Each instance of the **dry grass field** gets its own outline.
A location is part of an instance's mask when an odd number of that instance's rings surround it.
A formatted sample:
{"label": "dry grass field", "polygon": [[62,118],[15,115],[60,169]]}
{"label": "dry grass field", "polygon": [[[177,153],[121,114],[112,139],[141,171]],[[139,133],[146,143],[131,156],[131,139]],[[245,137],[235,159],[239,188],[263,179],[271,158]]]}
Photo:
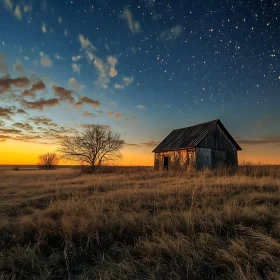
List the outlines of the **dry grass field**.
{"label": "dry grass field", "polygon": [[207,171],[198,173],[191,171],[183,173],[155,172],[150,168],[120,168],[113,172],[90,175],[80,175],[69,169],[60,169],[53,171],[25,170],[21,171],[3,170],[0,174],[0,213],[1,217],[0,230],[1,249],[0,262],[0,279],[245,279],[280,279],[280,168],[276,166],[251,166],[247,165],[240,168],[236,175],[228,175],[222,171],[214,173]]}

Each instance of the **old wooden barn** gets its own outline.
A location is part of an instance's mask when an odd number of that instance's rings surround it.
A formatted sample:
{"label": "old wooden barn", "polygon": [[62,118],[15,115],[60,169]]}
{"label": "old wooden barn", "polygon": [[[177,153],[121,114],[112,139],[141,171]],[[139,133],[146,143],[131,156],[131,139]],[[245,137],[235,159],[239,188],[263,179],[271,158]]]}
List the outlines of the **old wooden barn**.
{"label": "old wooden barn", "polygon": [[209,168],[211,169],[219,167],[234,167],[238,166],[238,158],[237,151],[241,150],[241,148],[227,130],[219,119],[212,121],[184,128],[174,130],[153,150],[154,154],[154,164],[155,170],[181,169],[185,169],[189,166],[193,167],[199,170]]}

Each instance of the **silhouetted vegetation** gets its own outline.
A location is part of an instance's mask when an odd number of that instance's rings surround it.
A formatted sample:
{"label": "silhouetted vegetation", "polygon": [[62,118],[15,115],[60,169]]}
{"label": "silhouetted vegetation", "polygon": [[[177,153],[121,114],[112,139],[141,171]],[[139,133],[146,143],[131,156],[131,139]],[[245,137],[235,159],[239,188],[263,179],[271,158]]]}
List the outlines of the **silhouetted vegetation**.
{"label": "silhouetted vegetation", "polygon": [[90,173],[97,170],[102,165],[107,162],[112,162],[117,159],[121,157],[120,150],[124,144],[124,140],[121,139],[121,134],[114,132],[109,128],[105,126],[97,125],[92,125],[87,128],[85,132],[75,137],[66,137],[60,144],[60,148],[57,150],[62,154],[62,158],[72,161],[81,162],[81,173]]}
{"label": "silhouetted vegetation", "polygon": [[59,162],[59,158],[57,154],[55,153],[44,153],[46,154],[39,155],[39,159],[38,166],[40,169],[50,170],[55,169]]}

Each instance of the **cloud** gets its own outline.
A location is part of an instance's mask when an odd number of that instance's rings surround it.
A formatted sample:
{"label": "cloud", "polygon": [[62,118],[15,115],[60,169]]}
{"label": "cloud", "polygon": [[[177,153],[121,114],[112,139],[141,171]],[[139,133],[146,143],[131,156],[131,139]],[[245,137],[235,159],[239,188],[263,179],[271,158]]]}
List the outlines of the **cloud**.
{"label": "cloud", "polygon": [[3,117],[7,119],[11,119],[11,116],[14,115],[14,107],[0,107],[0,117]]}
{"label": "cloud", "polygon": [[59,100],[66,101],[67,101],[71,104],[74,104],[75,102],[75,100],[72,94],[73,94],[73,92],[72,90],[68,90],[62,87],[58,87],[54,85],[53,86],[52,88],[55,94],[55,95],[59,97]]}
{"label": "cloud", "polygon": [[118,73],[118,72],[115,68],[111,67],[110,70],[110,74],[109,72],[110,77],[115,77]]}
{"label": "cloud", "polygon": [[85,86],[81,84],[78,83],[76,79],[72,77],[71,79],[70,77],[68,84],[69,82],[69,85],[76,89],[80,89],[80,90],[85,88]]}
{"label": "cloud", "polygon": [[16,134],[20,134],[21,132],[21,130],[14,129],[8,128],[0,128],[0,133],[7,134],[11,134],[9,133]]}
{"label": "cloud", "polygon": [[96,100],[90,98],[86,96],[82,96],[84,97],[80,97],[78,102],[76,103],[80,103],[76,105],[78,105],[87,104],[92,106],[93,107],[98,107],[100,106],[100,102]]}
{"label": "cloud", "polygon": [[79,34],[78,39],[78,40],[80,43],[82,48],[85,49],[89,49],[87,48],[91,49],[96,50],[96,49],[93,45],[83,34]]}
{"label": "cloud", "polygon": [[124,145],[128,146],[137,147],[142,147],[138,144],[130,143],[125,143]]}
{"label": "cloud", "polygon": [[239,138],[237,137],[236,139],[239,144],[244,145],[255,145],[272,144],[276,144],[277,146],[280,145],[280,135],[266,135],[259,139],[253,139]]}
{"label": "cloud", "polygon": [[134,21],[133,15],[132,15],[131,11],[127,8],[125,8],[122,13],[121,12],[120,18],[125,20],[127,21],[128,27],[131,31],[133,33],[137,33],[141,32],[141,26],[139,22],[140,21]]}
{"label": "cloud", "polygon": [[73,65],[72,63],[72,68],[74,72],[80,74],[81,65],[79,64],[74,63]]}
{"label": "cloud", "polygon": [[140,110],[144,110],[146,108],[145,105],[137,105],[137,108]]}
{"label": "cloud", "polygon": [[58,17],[58,23],[62,23],[62,18],[60,17]]}
{"label": "cloud", "polygon": [[20,6],[18,4],[15,9],[15,13],[14,13],[17,19],[20,20],[22,19],[22,15]]}
{"label": "cloud", "polygon": [[33,128],[30,124],[26,123],[14,123],[13,126],[14,126],[21,129],[29,131],[33,131]]}
{"label": "cloud", "polygon": [[160,36],[161,39],[164,40],[172,40],[176,39],[182,35],[183,33],[183,27],[180,25],[175,25],[175,26],[162,32]]}
{"label": "cloud", "polygon": [[12,86],[14,86],[18,88],[23,88],[29,85],[30,84],[30,80],[29,79],[25,77],[11,78],[9,76],[5,76],[5,77],[0,78],[0,94],[6,92],[6,91],[10,91]]}
{"label": "cloud", "polygon": [[6,58],[4,54],[0,53],[0,73],[5,74],[3,75],[7,75],[8,73],[8,67],[6,62]]}
{"label": "cloud", "polygon": [[43,21],[42,26],[41,28],[43,33],[46,33],[47,31],[46,25]]}
{"label": "cloud", "polygon": [[118,62],[117,58],[113,56],[109,56],[107,57],[107,61],[112,67],[116,67],[115,66]]}
{"label": "cloud", "polygon": [[94,114],[87,111],[84,111],[82,115],[82,116],[87,117],[96,117],[98,116]]}
{"label": "cloud", "polygon": [[108,56],[107,59],[108,64],[110,65],[110,69],[109,76],[111,77],[115,77],[118,73],[118,72],[115,68],[115,66],[118,62],[117,58],[113,56]]}
{"label": "cloud", "polygon": [[109,111],[108,113],[107,111],[107,115],[110,117],[113,117],[117,119],[121,118],[122,114],[118,112]]}
{"label": "cloud", "polygon": [[10,10],[14,9],[13,8],[13,5],[12,0],[4,0],[5,7]]}
{"label": "cloud", "polygon": [[24,60],[29,61],[29,57],[27,55],[26,57],[25,55]]}
{"label": "cloud", "polygon": [[157,142],[153,140],[150,141],[145,143],[141,143],[142,146],[151,147],[155,147],[161,142]]}
{"label": "cloud", "polygon": [[66,60],[58,54],[57,53],[54,55],[55,59],[60,60]]}
{"label": "cloud", "polygon": [[47,99],[42,98],[38,100],[37,101],[31,102],[24,100],[21,101],[21,103],[24,108],[31,109],[35,109],[42,110],[46,107],[53,107],[59,105],[59,100],[60,99],[56,98]]}
{"label": "cloud", "polygon": [[89,62],[93,61],[95,59],[95,55],[89,50],[86,50],[85,53],[86,53],[86,57]]}
{"label": "cloud", "polygon": [[77,56],[72,56],[72,61],[75,62],[79,61],[79,60],[83,57],[79,55]]}
{"label": "cloud", "polygon": [[37,125],[42,125],[50,127],[57,127],[57,124],[52,121],[52,119],[46,117],[38,116],[36,117],[31,117],[28,119],[32,121]]}
{"label": "cloud", "polygon": [[24,96],[29,96],[33,98],[37,97],[36,96],[36,92],[39,91],[41,91],[46,89],[46,85],[41,81],[40,81],[36,82],[36,83],[32,85],[32,87],[28,90],[23,91],[22,94]]}
{"label": "cloud", "polygon": [[53,63],[51,59],[45,54],[42,52],[40,52],[40,58],[41,56],[40,63],[43,67],[52,67]]}
{"label": "cloud", "polygon": [[15,72],[20,72],[24,71],[24,67],[20,59],[17,59],[15,64],[14,64],[13,68]]}
{"label": "cloud", "polygon": [[70,34],[69,33],[66,29],[64,32],[64,36],[66,37]]}
{"label": "cloud", "polygon": [[21,109],[17,109],[17,113],[20,114],[27,114],[27,112],[25,110]]}
{"label": "cloud", "polygon": [[99,76],[98,83],[102,88],[108,88],[109,80],[108,74],[111,72],[109,72],[109,68],[106,64],[105,65],[101,59],[95,59],[94,62],[94,64],[96,68],[99,72]]}
{"label": "cloud", "polygon": [[115,89],[123,89],[128,86],[132,83],[133,83],[134,79],[133,75],[132,77],[125,77],[123,78],[123,82],[122,84],[116,83],[114,86]]}
{"label": "cloud", "polygon": [[126,86],[131,85],[129,84],[133,83],[134,79],[133,75],[132,77],[124,77],[123,80]]}
{"label": "cloud", "polygon": [[33,11],[32,10],[32,5],[30,4],[31,5],[25,4],[23,9],[25,13]]}

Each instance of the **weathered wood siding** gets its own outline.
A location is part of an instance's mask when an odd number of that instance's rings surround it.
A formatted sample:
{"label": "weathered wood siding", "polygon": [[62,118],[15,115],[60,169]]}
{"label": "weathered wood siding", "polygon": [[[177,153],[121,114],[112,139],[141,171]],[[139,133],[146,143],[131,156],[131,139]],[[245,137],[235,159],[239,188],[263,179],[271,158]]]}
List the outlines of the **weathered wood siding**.
{"label": "weathered wood siding", "polygon": [[236,167],[238,166],[238,162],[237,151],[225,150],[220,150],[205,148],[196,148],[196,168],[200,170],[209,168],[210,169],[222,167]]}
{"label": "weathered wood siding", "polygon": [[198,147],[203,148],[207,148],[221,150],[228,150],[235,151],[237,150],[235,146],[231,141],[220,127],[219,124],[212,128],[212,129],[206,136],[197,146]]}
{"label": "weathered wood siding", "polygon": [[196,148],[196,168],[200,170],[203,169],[212,168],[211,150],[212,149],[206,148]]}
{"label": "weathered wood siding", "polygon": [[158,171],[163,170],[164,170],[164,157],[168,157],[168,170],[185,170],[188,166],[192,166],[195,167],[196,156],[195,153],[195,149],[191,148],[189,149],[164,152],[156,152],[154,156],[154,169]]}

